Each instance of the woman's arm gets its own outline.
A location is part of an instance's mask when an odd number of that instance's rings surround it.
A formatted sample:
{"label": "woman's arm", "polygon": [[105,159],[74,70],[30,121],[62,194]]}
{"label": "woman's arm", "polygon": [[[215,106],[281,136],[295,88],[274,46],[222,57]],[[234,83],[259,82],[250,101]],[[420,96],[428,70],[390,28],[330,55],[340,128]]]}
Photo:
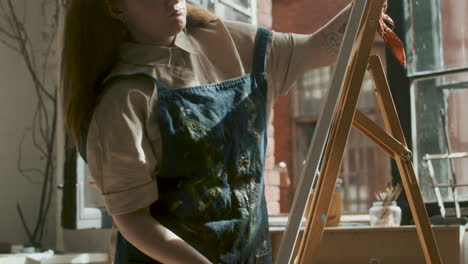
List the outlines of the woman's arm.
{"label": "woman's arm", "polygon": [[118,229],[129,242],[147,255],[165,264],[188,263],[198,263],[203,264],[211,262],[171,231],[163,226],[151,216],[148,206],[145,208],[129,213],[118,215],[114,215],[113,219]]}
{"label": "woman's arm", "polygon": [[352,4],[349,4],[333,18],[318,30],[311,34],[302,34],[274,32],[267,61],[267,69],[269,84],[272,93],[270,93],[274,98],[287,93],[294,82],[303,77],[304,73],[312,69],[328,66],[335,63],[344,35]]}
{"label": "woman's arm", "polygon": [[326,24],[317,31],[310,36],[309,43],[313,50],[316,55],[315,60],[308,60],[311,62],[317,62],[321,65],[308,65],[307,69],[308,68],[313,68],[331,64],[335,63],[337,58],[338,54],[344,35],[346,28],[347,23],[350,15],[352,4],[349,4],[333,18]]}

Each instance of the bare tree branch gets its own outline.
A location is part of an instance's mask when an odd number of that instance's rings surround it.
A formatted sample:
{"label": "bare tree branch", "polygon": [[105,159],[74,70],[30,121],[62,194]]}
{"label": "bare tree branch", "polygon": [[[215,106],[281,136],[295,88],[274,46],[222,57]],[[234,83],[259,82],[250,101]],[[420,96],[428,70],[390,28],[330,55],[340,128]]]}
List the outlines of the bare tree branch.
{"label": "bare tree branch", "polygon": [[[49,57],[51,53],[53,44],[54,44],[54,41],[53,41],[56,37],[57,33],[57,29],[56,29],[52,31],[54,32],[53,33],[51,37],[51,41],[49,41],[45,56],[44,62],[42,68],[43,66],[44,71],[43,72],[43,80],[46,80],[46,69],[49,62]],[[57,17],[54,20],[55,20],[58,25],[58,17]],[[57,16],[57,13],[56,15]]]}
{"label": "bare tree branch", "polygon": [[42,177],[41,197],[39,203],[38,215],[31,230],[27,224],[19,203],[16,208],[25,230],[31,243],[40,246],[42,241],[48,213],[50,209],[54,190],[54,171],[55,167],[54,150],[57,115],[57,88],[56,84],[48,90],[47,81],[49,66],[49,60],[54,51],[54,45],[57,34],[61,7],[69,2],[64,0],[41,0],[39,10],[46,19],[41,41],[46,45],[39,48],[33,42],[26,27],[29,18],[26,1],[23,0],[22,14],[19,15],[18,9],[13,2],[18,4],[17,0],[0,0],[0,44],[18,53],[22,58],[33,83],[32,87],[35,93],[37,100],[32,122],[31,135],[33,147],[40,157],[41,163],[40,168],[25,168],[22,163],[23,157],[22,148],[24,143],[27,129],[23,135],[19,145],[19,152],[17,164],[18,170],[28,181],[38,183],[32,179],[37,175]]}
{"label": "bare tree branch", "polygon": [[[38,178],[43,176],[44,172],[37,169],[31,168],[33,169],[22,169],[20,172],[24,179],[30,183],[36,185],[42,184],[44,182],[41,180],[36,180],[33,178]],[[34,174],[36,175],[33,175]]]}
{"label": "bare tree branch", "polygon": [[37,126],[35,126],[39,132],[40,136],[41,136],[43,141],[47,142],[47,139],[49,135],[48,133],[48,129],[47,127],[49,126],[47,110],[44,104],[43,99],[41,94],[39,92],[38,97],[38,103],[36,109],[36,111],[38,114]]}
{"label": "bare tree branch", "polygon": [[23,1],[23,9],[18,12],[17,0],[0,0],[0,44],[18,53],[22,58],[33,83],[32,87],[37,100],[32,122],[31,135],[33,147],[40,157],[41,163],[40,168],[25,168],[22,163],[23,157],[22,149],[27,131],[22,136],[19,146],[17,166],[20,174],[32,183],[39,183],[33,180],[37,175],[42,177],[41,197],[39,203],[38,215],[31,230],[27,224],[19,203],[16,208],[29,240],[36,245],[41,245],[46,223],[47,216],[51,206],[53,193],[55,161],[54,157],[55,131],[57,119],[57,84],[47,90],[48,80],[49,61],[54,51],[54,42],[57,36],[61,7],[66,5],[70,1],[62,0],[41,0],[40,5],[41,16],[46,18],[41,41],[46,45],[37,47],[33,41],[26,27],[29,18],[26,1]]}
{"label": "bare tree branch", "polygon": [[33,120],[32,139],[34,147],[39,151],[41,155],[47,155],[47,153],[46,149],[39,144],[38,137],[36,131],[38,129],[34,129],[37,127],[37,120],[39,115],[39,111],[35,111],[33,119]]}
{"label": "bare tree branch", "polygon": [[12,33],[8,31],[4,28],[0,26],[0,33],[12,39],[17,41],[19,40],[16,35],[15,35]]}
{"label": "bare tree branch", "polygon": [[0,1],[0,11],[2,12],[2,16],[1,17],[3,18],[10,28],[12,28],[14,27],[14,23],[12,22],[10,13],[6,10],[9,10],[7,9],[2,1]]}
{"label": "bare tree branch", "polygon": [[29,228],[27,224],[23,213],[21,208],[19,204],[16,205],[16,206],[18,214],[19,214],[20,218],[24,228],[29,240],[31,241],[35,240],[34,239]]}
{"label": "bare tree branch", "polygon": [[[50,208],[52,202],[54,181],[53,172],[55,167],[53,162],[48,162],[47,164],[49,165],[48,168],[50,167],[49,174],[49,191],[47,191],[48,195],[47,201],[46,204],[45,212],[48,212]],[[45,224],[40,225],[42,226],[39,237],[41,241],[42,240]],[[49,146],[50,152],[52,154],[54,146],[54,142],[53,140]],[[44,215],[42,221],[42,223],[46,222],[46,215]],[[57,104],[55,104],[54,113],[58,112],[57,111]],[[56,119],[54,119],[54,127],[56,124]],[[50,160],[53,158],[51,154],[49,158]],[[53,133],[53,134],[55,138],[55,129]]]}
{"label": "bare tree branch", "polygon": [[0,39],[0,43],[1,43],[7,47],[11,49],[20,54],[21,54],[21,52],[17,47],[12,44],[8,43],[9,42],[1,38]]}
{"label": "bare tree branch", "polygon": [[41,175],[42,177],[43,173],[40,169],[34,168],[29,168],[27,169],[23,168],[22,161],[23,160],[22,155],[22,149],[26,135],[28,130],[25,130],[20,141],[18,151],[17,168],[21,175],[26,178],[29,182],[36,184],[40,184],[42,182],[37,182],[33,180],[31,176],[28,175],[31,173],[38,173],[40,177]]}
{"label": "bare tree branch", "polygon": [[55,99],[50,92],[46,90],[43,84],[39,79],[36,72],[34,65],[34,60],[32,55],[27,51],[31,51],[31,49],[28,50],[28,45],[30,45],[28,35],[27,35],[24,27],[18,19],[11,0],[7,0],[16,32],[18,36],[22,41],[19,42],[20,46],[20,50],[22,51],[23,55],[24,61],[31,76],[33,80],[36,85],[51,101],[55,101]]}
{"label": "bare tree branch", "polygon": [[[42,223],[45,221],[46,213],[47,212],[51,202],[51,196],[48,198],[46,198],[47,194],[51,191],[53,181],[52,172],[52,155],[55,141],[53,140],[48,142],[47,150],[48,148],[48,158],[45,167],[45,175],[46,177],[44,182],[42,191],[41,196],[41,200],[38,220],[36,224],[36,228],[34,229],[33,236],[36,237],[37,233],[41,228],[44,224]],[[51,138],[54,139],[55,137],[55,129],[52,130]],[[57,104],[54,104],[54,109],[53,113],[56,114],[57,108]],[[53,123],[53,127],[57,126],[56,125],[56,118],[54,118]],[[45,205],[44,205],[44,201],[47,201]],[[44,206],[47,210],[44,211]],[[57,92],[55,91],[55,97]]]}

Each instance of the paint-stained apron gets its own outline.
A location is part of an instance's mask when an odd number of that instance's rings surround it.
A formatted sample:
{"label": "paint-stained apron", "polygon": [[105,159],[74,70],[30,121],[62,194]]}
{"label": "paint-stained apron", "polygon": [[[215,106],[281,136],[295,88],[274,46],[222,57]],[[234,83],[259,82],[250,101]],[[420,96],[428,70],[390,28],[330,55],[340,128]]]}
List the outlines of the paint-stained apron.
{"label": "paint-stained apron", "polygon": [[[265,69],[268,40],[271,32],[259,27],[256,36],[252,73],[218,83],[185,88],[169,88],[158,80],[150,76],[155,81],[158,91],[158,96],[154,111],[157,115],[162,141],[162,156],[157,178],[159,195],[157,201],[150,206],[152,216],[214,263],[271,263],[272,259],[263,175],[267,137],[266,103],[267,99],[267,86]],[[135,263],[159,263],[141,252],[118,233],[114,264]],[[120,75],[116,78],[129,77]]]}

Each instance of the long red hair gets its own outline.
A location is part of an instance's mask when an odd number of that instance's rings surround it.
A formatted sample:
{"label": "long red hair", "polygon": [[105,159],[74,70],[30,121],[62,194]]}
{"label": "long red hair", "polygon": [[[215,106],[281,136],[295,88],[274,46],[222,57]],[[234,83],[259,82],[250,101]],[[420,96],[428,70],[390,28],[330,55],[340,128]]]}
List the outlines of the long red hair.
{"label": "long red hair", "polygon": [[[109,0],[73,0],[66,11],[65,24],[63,38],[63,45],[61,69],[61,91],[62,109],[67,133],[74,144],[78,147],[81,142],[80,136],[84,120],[92,110],[100,91],[100,85],[103,79],[109,73],[119,57],[119,48],[122,43],[129,40],[129,35],[121,22],[111,17],[109,10]],[[187,19],[187,27],[201,27],[217,19],[215,15],[204,9],[187,3],[188,12]]]}

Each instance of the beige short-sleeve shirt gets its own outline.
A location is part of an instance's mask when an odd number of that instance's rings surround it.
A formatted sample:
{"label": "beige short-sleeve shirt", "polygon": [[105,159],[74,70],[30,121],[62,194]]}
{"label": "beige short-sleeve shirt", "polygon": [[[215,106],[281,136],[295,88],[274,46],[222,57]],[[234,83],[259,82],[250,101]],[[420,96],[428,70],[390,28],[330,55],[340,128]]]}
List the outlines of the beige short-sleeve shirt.
{"label": "beige short-sleeve shirt", "polygon": [[[157,100],[157,88],[151,78],[141,77],[119,78],[110,84],[105,94],[93,113],[88,133],[87,146],[87,155],[90,172],[103,196],[107,210],[112,215],[127,213],[148,206],[158,199],[157,182],[157,165],[161,159],[161,140],[157,120],[152,110]],[[168,47],[153,46],[134,43],[127,43],[122,46],[120,61],[109,76],[137,73],[145,73],[161,81],[170,88],[179,88],[196,86],[204,84],[219,82],[251,73],[254,43],[257,27],[252,25],[239,22],[223,21],[219,19],[203,27],[186,29],[177,35],[174,46]],[[267,120],[270,119],[273,104],[278,96],[286,93],[295,80],[304,72],[305,61],[313,59],[311,35],[304,35],[273,32],[269,42],[266,67],[268,83]]]}

